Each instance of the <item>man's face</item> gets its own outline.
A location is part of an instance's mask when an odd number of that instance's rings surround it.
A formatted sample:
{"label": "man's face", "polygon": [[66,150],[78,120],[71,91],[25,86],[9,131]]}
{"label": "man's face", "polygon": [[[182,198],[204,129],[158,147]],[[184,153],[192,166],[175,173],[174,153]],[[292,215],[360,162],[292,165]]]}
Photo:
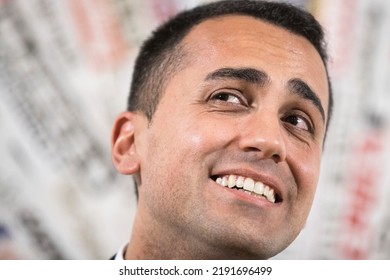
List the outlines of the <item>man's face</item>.
{"label": "man's face", "polygon": [[316,188],[326,125],[328,102],[328,89],[325,68],[317,51],[307,40],[285,30],[247,16],[226,16],[202,22],[184,38],[183,45],[189,56],[188,65],[169,80],[151,123],[145,122],[135,146],[140,159],[139,184],[139,214],[145,222],[144,226],[149,228],[147,238],[160,240],[161,244],[178,244],[185,255],[186,249],[196,254],[229,258],[268,258],[280,252],[294,240],[304,225],[311,207]]}

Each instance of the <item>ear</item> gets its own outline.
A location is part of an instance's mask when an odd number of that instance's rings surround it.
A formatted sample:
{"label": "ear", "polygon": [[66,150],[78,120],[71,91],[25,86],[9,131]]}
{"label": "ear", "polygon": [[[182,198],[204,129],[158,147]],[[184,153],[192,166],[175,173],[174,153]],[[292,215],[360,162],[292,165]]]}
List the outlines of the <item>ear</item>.
{"label": "ear", "polygon": [[127,175],[133,174],[137,173],[140,169],[140,163],[138,155],[136,151],[135,142],[135,122],[136,114],[131,112],[124,112],[119,115],[115,121],[114,126],[112,130],[112,147],[111,151],[113,163],[118,172]]}

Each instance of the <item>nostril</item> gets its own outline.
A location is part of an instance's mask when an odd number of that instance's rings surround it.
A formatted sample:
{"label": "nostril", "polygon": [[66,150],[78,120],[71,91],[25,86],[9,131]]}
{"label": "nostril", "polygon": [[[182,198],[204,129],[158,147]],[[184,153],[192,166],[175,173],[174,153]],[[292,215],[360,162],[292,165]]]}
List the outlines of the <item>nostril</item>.
{"label": "nostril", "polygon": [[275,154],[272,155],[272,159],[276,162],[274,163],[278,163],[282,160],[281,159],[280,155],[275,153]]}

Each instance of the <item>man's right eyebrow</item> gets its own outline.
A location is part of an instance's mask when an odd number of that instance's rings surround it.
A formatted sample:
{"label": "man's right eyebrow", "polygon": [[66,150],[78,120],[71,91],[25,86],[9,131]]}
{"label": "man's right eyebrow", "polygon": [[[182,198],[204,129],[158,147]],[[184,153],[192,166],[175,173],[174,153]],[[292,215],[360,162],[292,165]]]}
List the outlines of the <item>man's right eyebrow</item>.
{"label": "man's right eyebrow", "polygon": [[264,86],[270,82],[269,76],[263,71],[252,68],[221,68],[212,72],[206,76],[206,81],[222,79],[228,79],[241,80],[249,83],[256,84],[261,85],[259,86]]}

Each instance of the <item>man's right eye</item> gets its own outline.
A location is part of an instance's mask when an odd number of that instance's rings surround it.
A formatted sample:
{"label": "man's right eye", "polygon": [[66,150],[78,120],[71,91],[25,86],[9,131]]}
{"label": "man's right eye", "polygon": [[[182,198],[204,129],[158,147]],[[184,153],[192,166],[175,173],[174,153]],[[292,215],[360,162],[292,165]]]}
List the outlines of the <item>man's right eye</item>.
{"label": "man's right eye", "polygon": [[216,93],[210,97],[210,100],[214,100],[221,101],[238,105],[245,105],[245,102],[241,99],[243,98],[239,97],[235,94],[227,92],[220,92]]}
{"label": "man's right eye", "polygon": [[228,93],[218,93],[212,98],[215,99],[220,100],[222,101],[234,103],[241,104],[240,99],[236,96],[232,94]]}

